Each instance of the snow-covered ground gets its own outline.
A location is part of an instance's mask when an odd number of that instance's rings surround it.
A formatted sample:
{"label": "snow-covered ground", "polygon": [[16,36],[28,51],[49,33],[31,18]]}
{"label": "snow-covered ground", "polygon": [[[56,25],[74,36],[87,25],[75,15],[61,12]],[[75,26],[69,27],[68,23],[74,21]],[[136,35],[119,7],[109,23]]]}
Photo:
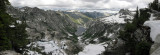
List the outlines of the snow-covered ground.
{"label": "snow-covered ground", "polygon": [[9,25],[9,27],[14,28],[16,26],[14,25]]}
{"label": "snow-covered ground", "polygon": [[28,50],[27,54],[30,55],[43,55],[38,53],[39,52]]}
{"label": "snow-covered ground", "polygon": [[146,21],[144,24],[144,26],[148,26],[151,27],[151,31],[150,36],[151,37],[153,41],[155,41],[155,37],[156,38],[159,33],[160,35],[160,20],[156,20],[152,21]]}
{"label": "snow-covered ground", "polygon": [[133,19],[133,17],[128,15],[125,15],[127,17],[125,18],[122,17],[123,15],[117,14],[115,15],[114,15],[104,18],[101,19],[102,22],[107,23],[126,23],[125,20],[126,19]]}
{"label": "snow-covered ground", "polygon": [[[81,52],[78,53],[78,55],[97,55],[103,53],[103,51],[105,51],[105,47],[109,46],[107,44],[103,45],[103,44],[90,44],[84,47],[84,50]],[[104,46],[106,46],[104,47]]]}
{"label": "snow-covered ground", "polygon": [[[43,50],[41,52],[45,52],[46,54],[50,54],[49,53],[53,55],[66,55],[66,53],[62,50],[68,47],[67,46],[63,46],[59,47],[57,43],[54,41],[49,41],[45,42],[37,41],[38,42],[33,42],[27,45],[29,47],[33,46],[31,47],[36,47]],[[30,51],[26,53],[28,54],[33,55],[41,55],[41,54],[35,51],[27,50]],[[64,41],[60,42],[63,44],[64,44]],[[43,49],[43,48],[44,48],[45,49]]]}
{"label": "snow-covered ground", "polygon": [[150,37],[151,37],[153,41],[155,41],[155,37],[156,38],[159,33],[160,35],[160,20],[154,20],[155,18],[152,13],[151,16],[149,19],[149,21],[146,21],[144,24],[144,26],[149,26],[151,29]]}

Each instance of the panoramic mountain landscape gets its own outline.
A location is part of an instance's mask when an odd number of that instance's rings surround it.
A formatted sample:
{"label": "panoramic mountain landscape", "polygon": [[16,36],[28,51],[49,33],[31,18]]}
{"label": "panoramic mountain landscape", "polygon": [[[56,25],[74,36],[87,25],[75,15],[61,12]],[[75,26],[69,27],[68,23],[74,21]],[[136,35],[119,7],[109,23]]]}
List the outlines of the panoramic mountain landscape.
{"label": "panoramic mountain landscape", "polygon": [[0,0],[0,55],[160,55],[160,5],[159,0],[98,0],[44,0]]}

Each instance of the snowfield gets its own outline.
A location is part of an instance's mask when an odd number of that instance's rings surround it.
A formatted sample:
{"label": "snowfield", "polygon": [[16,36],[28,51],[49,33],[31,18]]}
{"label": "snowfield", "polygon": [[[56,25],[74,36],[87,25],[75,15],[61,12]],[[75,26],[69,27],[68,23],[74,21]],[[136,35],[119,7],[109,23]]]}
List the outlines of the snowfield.
{"label": "snowfield", "polygon": [[43,55],[38,53],[39,52],[28,50],[29,52],[26,53],[29,55]]}
{"label": "snowfield", "polygon": [[86,46],[85,46],[83,51],[78,53],[78,55],[97,55],[103,53],[104,50],[105,52],[105,47],[109,46],[105,44],[106,45],[100,44],[90,44]]}
{"label": "snowfield", "polygon": [[[107,23],[126,23],[125,20],[126,19],[133,19],[133,17],[129,15],[125,15],[117,14],[115,15],[114,15],[104,18],[101,19],[102,22]],[[122,18],[125,16],[126,16],[126,18]]]}
{"label": "snowfield", "polygon": [[144,26],[149,26],[151,29],[150,37],[151,37],[153,41],[155,41],[155,37],[156,38],[159,33],[160,35],[160,20],[156,20],[154,21],[146,21],[144,24]]}
{"label": "snowfield", "polygon": [[154,20],[155,18],[152,13],[151,16],[149,19],[149,21],[146,21],[144,24],[144,26],[149,26],[151,29],[150,37],[151,37],[153,41],[155,41],[155,37],[156,38],[159,33],[160,35],[160,20]]}
{"label": "snowfield", "polygon": [[[57,55],[66,55],[66,53],[62,50],[68,46],[63,46],[59,47],[57,43],[53,41],[49,41],[45,42],[37,41],[38,42],[33,42],[27,45],[29,48],[30,46],[39,48],[43,47],[41,52],[44,52],[48,54]],[[32,55],[43,55],[38,53],[39,52],[28,50],[30,52],[27,52],[27,54]],[[64,41],[60,42],[63,44],[64,44]],[[62,48],[61,49],[61,47],[62,47]],[[43,50],[43,48],[44,48],[44,49]]]}

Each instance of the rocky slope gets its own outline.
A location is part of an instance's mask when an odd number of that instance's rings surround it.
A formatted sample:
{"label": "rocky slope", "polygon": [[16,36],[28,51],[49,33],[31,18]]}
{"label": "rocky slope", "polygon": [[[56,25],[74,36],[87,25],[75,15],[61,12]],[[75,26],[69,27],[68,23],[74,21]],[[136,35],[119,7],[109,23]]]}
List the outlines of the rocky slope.
{"label": "rocky slope", "polygon": [[99,19],[95,21],[91,22],[88,23],[87,26],[88,27],[85,33],[84,34],[84,38],[82,39],[86,39],[91,38],[93,40],[99,38],[103,39],[108,38],[114,38],[117,34],[120,29],[123,29],[124,24],[128,21],[125,20],[128,19],[132,20],[133,18],[133,17],[130,11],[126,10],[122,10],[124,9],[120,10],[120,12],[114,15],[109,16],[109,17]]}
{"label": "rocky slope", "polygon": [[[28,45],[27,45],[29,49],[26,50],[29,51],[25,53],[32,54],[34,53],[31,53],[37,51],[37,54],[55,54],[53,53],[59,51],[61,52],[56,54],[61,54],[66,52],[66,54],[74,54],[77,52],[74,50],[80,51],[78,50],[79,48],[77,42],[76,44],[77,40],[77,36],[74,34],[76,31],[77,25],[69,19],[66,15],[62,13],[58,13],[54,11],[49,11],[51,10],[45,11],[38,8],[22,7],[24,8],[15,8],[11,6],[7,8],[9,9],[8,10],[7,12],[12,16],[16,18],[20,18],[20,20],[25,20],[28,26],[26,29],[27,31],[28,36],[29,34],[28,40],[29,38],[31,43]],[[47,50],[44,50],[48,48],[44,46],[46,45],[38,45],[39,41],[42,44],[51,45],[51,47],[58,46],[57,50],[53,49],[55,50],[49,48],[48,52]],[[67,49],[61,49],[65,46],[68,46]],[[35,46],[39,46],[40,47],[35,47]],[[45,47],[45,49],[41,48],[44,47]],[[53,45],[54,44],[56,45]],[[77,47],[74,47],[75,46]]]}
{"label": "rocky slope", "polygon": [[[93,52],[88,50],[93,50],[94,53],[94,51],[98,52],[97,51],[88,47],[89,46],[96,46],[98,48],[103,48],[98,50],[101,51],[103,51],[99,53],[97,53],[97,54],[103,54],[101,53],[106,50],[108,50],[106,51],[113,52],[109,54],[112,54],[114,52],[115,53],[120,50],[116,49],[118,50],[113,50],[116,48],[124,44],[124,43],[125,42],[118,38],[118,36],[119,30],[123,30],[124,27],[126,22],[130,22],[133,18],[133,14],[131,14],[131,12],[126,9],[127,10],[121,10],[119,13],[112,15],[111,16],[99,19],[96,20],[91,22],[88,22],[86,26],[87,26],[86,30],[83,34],[81,38],[80,36],[80,40],[84,43],[85,43],[84,50],[78,54],[81,54],[79,55],[83,54],[86,55],[84,54],[88,55],[93,53],[90,52]],[[92,55],[96,55],[96,54],[95,52],[95,54]],[[129,20],[126,20],[127,19]],[[86,51],[88,52],[85,52]]]}
{"label": "rocky slope", "polygon": [[[53,55],[53,54],[68,55],[72,55],[76,54],[83,49],[82,48],[80,45],[79,46],[77,35],[75,34],[78,29],[76,28],[80,27],[84,27],[85,23],[89,22],[98,17],[106,16],[101,13],[99,14],[102,16],[100,16],[94,13],[90,13],[86,15],[85,13],[75,12],[67,12],[55,11],[49,10],[45,11],[41,9],[35,7],[33,8],[27,7],[17,8],[10,6],[9,5],[7,12],[13,17],[21,19],[18,21],[26,21],[27,26],[26,30],[29,37],[27,38],[31,41],[30,42],[27,46],[28,47],[25,52],[24,54],[28,54],[35,55],[33,54],[40,55],[48,54]],[[93,18],[88,16],[91,15],[97,15]]]}

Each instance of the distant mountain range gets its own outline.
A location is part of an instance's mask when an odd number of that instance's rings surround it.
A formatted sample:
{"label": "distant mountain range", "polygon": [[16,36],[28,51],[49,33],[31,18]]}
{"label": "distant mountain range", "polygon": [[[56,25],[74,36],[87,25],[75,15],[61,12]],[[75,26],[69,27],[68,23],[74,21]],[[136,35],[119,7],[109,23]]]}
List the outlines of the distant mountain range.
{"label": "distant mountain range", "polygon": [[90,9],[84,8],[74,9],[62,8],[53,8],[52,10],[58,11],[62,11],[75,12],[73,11],[82,12],[95,12],[108,13],[119,13],[117,12],[121,9]]}

